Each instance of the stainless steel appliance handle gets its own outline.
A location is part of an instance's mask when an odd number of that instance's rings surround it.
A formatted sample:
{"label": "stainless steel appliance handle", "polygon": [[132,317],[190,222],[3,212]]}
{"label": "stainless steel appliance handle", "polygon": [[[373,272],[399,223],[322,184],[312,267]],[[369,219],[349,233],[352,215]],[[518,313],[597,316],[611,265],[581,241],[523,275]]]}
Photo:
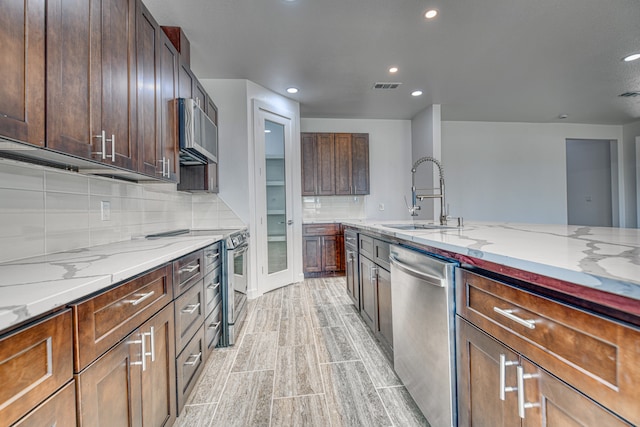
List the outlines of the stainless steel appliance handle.
{"label": "stainless steel appliance handle", "polygon": [[500,354],[500,366],[499,389],[500,387],[499,394],[500,400],[504,401],[506,392],[513,392],[519,389],[516,387],[506,387],[506,366],[514,366],[518,365],[519,361],[506,361],[506,354]]}
{"label": "stainless steel appliance handle", "polygon": [[240,256],[241,255],[248,251],[249,245],[247,244],[243,244],[239,246],[233,249],[232,249],[234,257]]}
{"label": "stainless steel appliance handle", "polygon": [[422,271],[417,270],[403,263],[392,255],[389,256],[391,264],[395,266],[404,272],[431,285],[444,288],[445,286],[445,282],[444,278],[439,277],[431,275]]}
{"label": "stainless steel appliance handle", "polygon": [[516,316],[513,314],[514,310],[508,309],[502,309],[494,306],[494,312],[495,312],[513,321],[530,329],[535,329],[535,320],[526,320]]}
{"label": "stainless steel appliance handle", "polygon": [[517,370],[518,411],[520,418],[524,419],[526,409],[540,406],[540,403],[536,402],[526,402],[525,392],[524,385],[524,380],[529,379],[537,378],[539,376],[536,374],[524,374],[524,368],[518,365]]}

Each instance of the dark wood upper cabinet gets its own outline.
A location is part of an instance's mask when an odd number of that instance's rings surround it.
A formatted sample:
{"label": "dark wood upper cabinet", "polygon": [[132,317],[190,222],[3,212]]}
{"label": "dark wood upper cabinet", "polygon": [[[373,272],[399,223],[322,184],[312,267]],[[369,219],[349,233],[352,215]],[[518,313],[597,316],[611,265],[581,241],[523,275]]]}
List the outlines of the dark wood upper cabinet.
{"label": "dark wood upper cabinet", "polygon": [[335,133],[301,133],[302,155],[302,195],[364,195],[369,194],[369,171],[368,134]]}
{"label": "dark wood upper cabinet", "polygon": [[193,98],[194,79],[195,78],[188,65],[181,57],[180,59],[179,74],[178,97],[181,98]]}
{"label": "dark wood upper cabinet", "polygon": [[207,94],[205,90],[197,78],[194,77],[193,81],[194,83],[193,92],[194,96],[193,97],[202,110],[204,111],[206,110]]}
{"label": "dark wood upper cabinet", "polygon": [[44,145],[45,123],[45,54],[45,0],[16,0],[14,1],[4,1],[0,3],[0,66],[3,76],[0,88],[0,135],[40,146]]}
{"label": "dark wood upper cabinet", "polygon": [[217,125],[218,123],[218,109],[216,105],[213,101],[211,97],[207,94],[206,102],[206,106],[205,111],[209,118]]}
{"label": "dark wood upper cabinet", "polygon": [[160,137],[162,148],[162,156],[167,163],[167,177],[170,181],[175,182],[179,180],[179,164],[178,129],[176,105],[174,101],[178,94],[179,70],[179,55],[169,39],[163,34],[161,34],[160,41],[160,104],[160,124],[161,126]]}

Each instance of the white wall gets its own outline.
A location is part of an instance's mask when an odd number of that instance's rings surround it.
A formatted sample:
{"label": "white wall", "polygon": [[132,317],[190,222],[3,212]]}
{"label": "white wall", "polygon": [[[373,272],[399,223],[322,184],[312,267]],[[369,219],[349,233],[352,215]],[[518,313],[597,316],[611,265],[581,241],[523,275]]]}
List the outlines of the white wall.
{"label": "white wall", "polygon": [[[301,123],[301,132],[324,132],[369,133],[369,143],[370,195],[365,196],[365,217],[369,220],[400,219],[409,219],[408,212],[405,206],[404,195],[410,201],[411,135],[411,122],[407,120],[336,119],[309,118],[302,118]],[[379,203],[384,204],[384,211],[379,210]]]}
{"label": "white wall", "polygon": [[627,202],[625,207],[626,209],[627,227],[640,227],[640,197],[637,195],[640,190],[640,153],[637,151],[640,147],[636,147],[636,138],[640,136],[640,121],[623,126],[623,152],[625,172],[624,181],[627,184],[624,190]]}
{"label": "white wall", "polygon": [[554,223],[563,224],[567,222],[566,180],[566,159],[565,142],[567,138],[578,139],[595,139],[622,140],[622,127],[602,125],[509,123],[481,122],[442,122],[443,162],[446,166],[447,196],[452,215],[461,215],[468,220],[543,223]]}
{"label": "white wall", "polygon": [[[437,104],[431,105],[414,116],[411,122],[412,148],[412,164],[422,157],[430,156],[438,160],[442,160],[441,136],[441,106]],[[436,166],[432,163],[424,163],[417,167],[415,177],[416,189],[432,189],[439,184],[439,173]],[[440,201],[433,199],[424,199],[426,200],[416,202],[421,209],[417,211],[418,215],[414,218],[418,220],[432,220],[438,218],[440,214]],[[409,203],[411,203],[411,198],[409,198]]]}

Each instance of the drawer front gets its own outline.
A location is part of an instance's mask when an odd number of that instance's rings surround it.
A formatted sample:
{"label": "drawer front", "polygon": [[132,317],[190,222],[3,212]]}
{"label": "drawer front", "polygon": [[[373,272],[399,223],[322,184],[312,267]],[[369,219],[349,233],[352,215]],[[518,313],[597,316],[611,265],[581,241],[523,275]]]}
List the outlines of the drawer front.
{"label": "drawer front", "polygon": [[180,352],[198,329],[202,326],[204,320],[205,306],[203,281],[201,280],[198,284],[192,287],[175,301],[175,337],[176,353]]}
{"label": "drawer front", "polygon": [[210,315],[206,318],[205,323],[205,340],[207,348],[207,353],[210,353],[218,344],[221,335],[222,329],[222,305],[221,300],[218,305],[214,309]]}
{"label": "drawer front", "polygon": [[374,238],[373,245],[373,255],[374,257],[373,261],[387,270],[390,271],[390,262],[389,258],[390,250],[390,246],[388,242],[382,241]]}
{"label": "drawer front", "polygon": [[79,372],[107,350],[172,301],[173,295],[171,265],[168,264],[143,276],[125,283],[90,299],[72,306],[74,312],[76,333],[75,353],[76,361],[76,372]]}
{"label": "drawer front", "polygon": [[346,247],[351,250],[356,251],[357,251],[358,245],[358,233],[352,230],[345,230],[344,233],[344,239],[345,247]]}
{"label": "drawer front", "polygon": [[193,389],[201,372],[202,372],[204,365],[205,347],[204,325],[202,325],[193,338],[179,355],[176,360],[177,389],[178,405],[178,414],[180,414],[189,395]]}
{"label": "drawer front", "polygon": [[218,242],[203,249],[204,270],[204,274],[207,274],[214,270],[217,267],[221,265],[222,249],[222,242]]}
{"label": "drawer front", "polygon": [[335,235],[341,233],[341,224],[337,223],[327,223],[323,224],[303,224],[303,235],[308,236]]}
{"label": "drawer front", "polygon": [[497,281],[460,269],[456,312],[461,316],[527,357],[531,360],[615,412],[635,423],[640,425],[640,407],[637,403],[637,385],[640,381],[640,331],[563,304],[555,302]]}
{"label": "drawer front", "polygon": [[222,271],[221,265],[205,276],[204,282],[205,304],[205,317],[210,315],[214,309],[222,299],[221,295]]}
{"label": "drawer front", "polygon": [[371,237],[365,235],[359,234],[358,242],[358,249],[361,254],[367,256],[372,261],[374,257],[374,248],[373,243],[374,239]]}
{"label": "drawer front", "polygon": [[0,340],[0,409],[0,425],[9,425],[23,416],[73,377],[73,361],[72,320],[71,311],[68,310],[16,332]]}
{"label": "drawer front", "polygon": [[173,262],[174,293],[176,297],[183,293],[192,286],[204,276],[204,258],[203,251],[201,250],[187,255]]}
{"label": "drawer front", "polygon": [[20,427],[67,426],[71,427],[77,425],[76,418],[76,405],[75,382],[70,382],[62,389],[48,399],[27,416],[14,425],[14,427]]}

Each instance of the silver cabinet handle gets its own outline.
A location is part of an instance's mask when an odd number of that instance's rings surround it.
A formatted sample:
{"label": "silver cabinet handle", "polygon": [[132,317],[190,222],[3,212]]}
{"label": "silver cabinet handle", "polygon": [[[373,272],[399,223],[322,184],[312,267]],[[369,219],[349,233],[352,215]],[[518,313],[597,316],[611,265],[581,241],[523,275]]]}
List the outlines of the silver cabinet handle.
{"label": "silver cabinet handle", "polygon": [[217,322],[209,324],[208,328],[211,329],[217,329],[218,327],[221,323],[220,321]]}
{"label": "silver cabinet handle", "polygon": [[218,283],[208,285],[207,288],[208,289],[212,290],[216,290],[220,286],[220,282],[216,282]]}
{"label": "silver cabinet handle", "polygon": [[181,274],[186,273],[190,273],[194,271],[199,268],[199,264],[196,264],[196,265],[184,267],[180,269],[179,269],[178,273]]}
{"label": "silver cabinet handle", "polygon": [[159,162],[160,162],[162,166],[162,170],[161,173],[162,177],[165,177],[166,173],[165,166],[164,156],[163,159],[156,161]]}
{"label": "silver cabinet handle", "polygon": [[497,307],[494,307],[494,312],[498,313],[507,318],[516,322],[517,323],[530,329],[535,329],[535,320],[526,320],[518,317],[513,314],[514,310],[506,309],[501,309]]}
{"label": "silver cabinet handle", "polygon": [[166,159],[167,169],[166,176],[167,178],[171,178],[170,160],[169,158]]}
{"label": "silver cabinet handle", "polygon": [[199,303],[195,303],[197,304],[191,304],[182,309],[181,312],[185,314],[193,314],[199,308],[201,304]]}
{"label": "silver cabinet handle", "polygon": [[540,403],[536,402],[526,402],[525,392],[524,385],[524,380],[529,379],[536,378],[539,376],[536,374],[524,374],[524,368],[521,366],[517,366],[517,379],[518,401],[518,410],[520,418],[524,419],[526,409],[540,406]]}
{"label": "silver cabinet handle", "polygon": [[293,224],[293,220],[288,220],[287,223],[287,225],[292,225]]}
{"label": "silver cabinet handle", "polygon": [[131,365],[141,365],[142,367],[142,371],[146,371],[146,357],[147,353],[146,350],[146,346],[145,333],[140,333],[140,339],[136,340],[129,341],[128,343],[131,344],[141,344],[141,361],[135,362],[131,362]]}
{"label": "silver cabinet handle", "polygon": [[126,302],[128,302],[132,305],[135,306],[139,304],[150,297],[155,294],[155,291],[152,291],[145,294],[137,294],[135,295],[140,297],[136,300],[130,300]]}
{"label": "silver cabinet handle", "polygon": [[516,387],[506,387],[506,366],[516,366],[520,363],[517,361],[506,361],[506,355],[500,353],[500,377],[499,388],[500,386],[499,394],[500,400],[504,401],[506,392],[513,392],[519,389]]}
{"label": "silver cabinet handle", "polygon": [[345,240],[348,241],[354,241],[357,239],[353,237],[346,237]]}
{"label": "silver cabinet handle", "polygon": [[[154,328],[152,325],[150,328],[150,332],[141,333],[141,338],[143,347],[143,351],[142,355],[144,360],[147,356],[151,356],[151,361],[154,362],[155,360],[155,339]],[[145,340],[148,335],[150,339],[150,345],[151,351],[149,352],[146,351],[146,344]],[[143,364],[143,371],[145,368],[145,364]]]}
{"label": "silver cabinet handle", "polygon": [[[198,363],[202,355],[202,352],[200,352],[196,355],[190,355],[188,359],[184,363],[185,366],[192,366]],[[193,359],[194,360],[189,360],[189,359]]]}
{"label": "silver cabinet handle", "polygon": [[101,134],[97,135],[94,135],[94,138],[99,138],[101,141],[101,151],[91,153],[93,154],[100,155],[102,159],[106,159],[106,145],[105,147],[106,141],[106,132],[102,129]]}
{"label": "silver cabinet handle", "polygon": [[219,258],[220,254],[219,252],[214,252],[216,253],[210,252],[206,253],[205,252],[205,256],[209,259],[213,259],[214,260],[218,258]]}
{"label": "silver cabinet handle", "polygon": [[[106,139],[106,141],[111,142],[112,155],[103,155],[103,159],[106,157],[110,157],[112,162],[115,162],[115,136],[113,133],[111,136],[111,139]],[[105,141],[104,138],[103,141]]]}

